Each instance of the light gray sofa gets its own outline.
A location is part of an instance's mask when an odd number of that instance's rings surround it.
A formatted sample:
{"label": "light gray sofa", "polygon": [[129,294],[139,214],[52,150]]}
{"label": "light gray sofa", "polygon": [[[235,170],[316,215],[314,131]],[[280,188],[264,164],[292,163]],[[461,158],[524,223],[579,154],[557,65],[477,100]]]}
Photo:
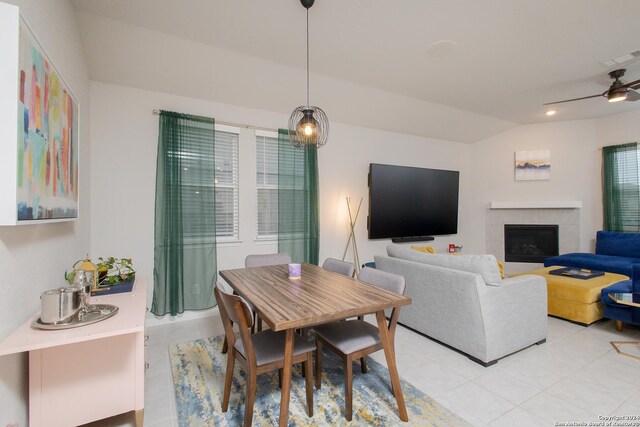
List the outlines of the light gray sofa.
{"label": "light gray sofa", "polygon": [[496,363],[498,359],[532,345],[545,342],[547,331],[547,292],[545,279],[541,276],[527,275],[501,280],[496,258],[492,255],[470,255],[428,254],[398,245],[389,245],[387,251],[389,256],[375,256],[376,268],[404,276],[406,281],[406,295],[412,299],[412,304],[402,308],[399,319],[400,323],[464,353],[471,359],[486,366]]}

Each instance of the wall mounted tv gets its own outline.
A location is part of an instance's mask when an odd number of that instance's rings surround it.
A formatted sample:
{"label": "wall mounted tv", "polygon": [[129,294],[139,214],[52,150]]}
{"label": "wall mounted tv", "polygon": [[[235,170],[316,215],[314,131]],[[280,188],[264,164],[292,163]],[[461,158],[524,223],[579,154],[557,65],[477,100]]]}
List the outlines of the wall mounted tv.
{"label": "wall mounted tv", "polygon": [[395,241],[409,241],[434,240],[429,236],[457,234],[458,217],[459,172],[455,171],[377,164],[370,164],[369,179],[369,206],[368,229],[369,239],[391,238]]}

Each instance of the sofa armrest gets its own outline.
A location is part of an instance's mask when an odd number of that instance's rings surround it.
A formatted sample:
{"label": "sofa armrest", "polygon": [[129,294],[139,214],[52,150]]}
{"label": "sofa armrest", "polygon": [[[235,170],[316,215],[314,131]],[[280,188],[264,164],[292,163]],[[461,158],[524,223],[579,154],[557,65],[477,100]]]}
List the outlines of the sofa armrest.
{"label": "sofa armrest", "polygon": [[631,292],[634,293],[640,293],[640,264],[633,264],[633,270],[631,280]]}
{"label": "sofa armrest", "polygon": [[519,276],[512,277],[492,284],[487,284],[487,288],[488,292],[486,294],[491,296],[491,304],[512,305],[508,303],[521,303],[523,299],[535,299],[546,302],[547,296],[546,279],[542,276],[531,274],[526,274]]}
{"label": "sofa armrest", "polygon": [[503,280],[499,286],[487,286],[487,291],[480,296],[481,300],[482,314],[487,334],[487,350],[489,360],[494,355],[490,353],[505,354],[517,350],[546,338],[547,328],[547,292],[546,281],[542,276],[532,275],[524,275]]}

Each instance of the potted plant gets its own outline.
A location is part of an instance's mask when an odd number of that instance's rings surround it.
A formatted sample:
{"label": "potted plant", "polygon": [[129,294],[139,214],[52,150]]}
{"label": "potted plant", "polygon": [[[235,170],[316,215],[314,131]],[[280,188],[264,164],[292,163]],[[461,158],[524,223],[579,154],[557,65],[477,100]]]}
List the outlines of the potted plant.
{"label": "potted plant", "polygon": [[[107,258],[99,257],[96,266],[98,274],[98,290],[92,291],[92,295],[100,295],[125,292],[131,291],[135,278],[135,271],[133,267],[131,258],[123,258],[109,257]],[[73,284],[75,276],[83,260],[80,260],[74,263],[71,273],[65,272],[65,279],[71,284]]]}
{"label": "potted plant", "polygon": [[121,258],[109,257],[105,259],[103,257],[99,257],[96,266],[98,270],[98,279],[100,287],[105,287],[118,285],[131,280],[135,278],[135,271],[132,266],[132,258]]}

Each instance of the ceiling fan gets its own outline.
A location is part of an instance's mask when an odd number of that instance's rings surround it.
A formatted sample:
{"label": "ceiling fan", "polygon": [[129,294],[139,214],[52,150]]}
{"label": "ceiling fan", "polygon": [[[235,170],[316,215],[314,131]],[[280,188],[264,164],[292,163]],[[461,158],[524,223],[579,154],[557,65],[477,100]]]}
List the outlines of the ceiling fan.
{"label": "ceiling fan", "polygon": [[602,93],[589,96],[553,102],[542,104],[545,105],[550,105],[575,101],[599,97],[602,96],[607,98],[609,102],[628,101],[635,101],[640,100],[640,94],[635,90],[640,88],[640,79],[626,84],[619,79],[624,76],[626,69],[618,69],[608,73],[609,77],[614,80],[609,89]]}

